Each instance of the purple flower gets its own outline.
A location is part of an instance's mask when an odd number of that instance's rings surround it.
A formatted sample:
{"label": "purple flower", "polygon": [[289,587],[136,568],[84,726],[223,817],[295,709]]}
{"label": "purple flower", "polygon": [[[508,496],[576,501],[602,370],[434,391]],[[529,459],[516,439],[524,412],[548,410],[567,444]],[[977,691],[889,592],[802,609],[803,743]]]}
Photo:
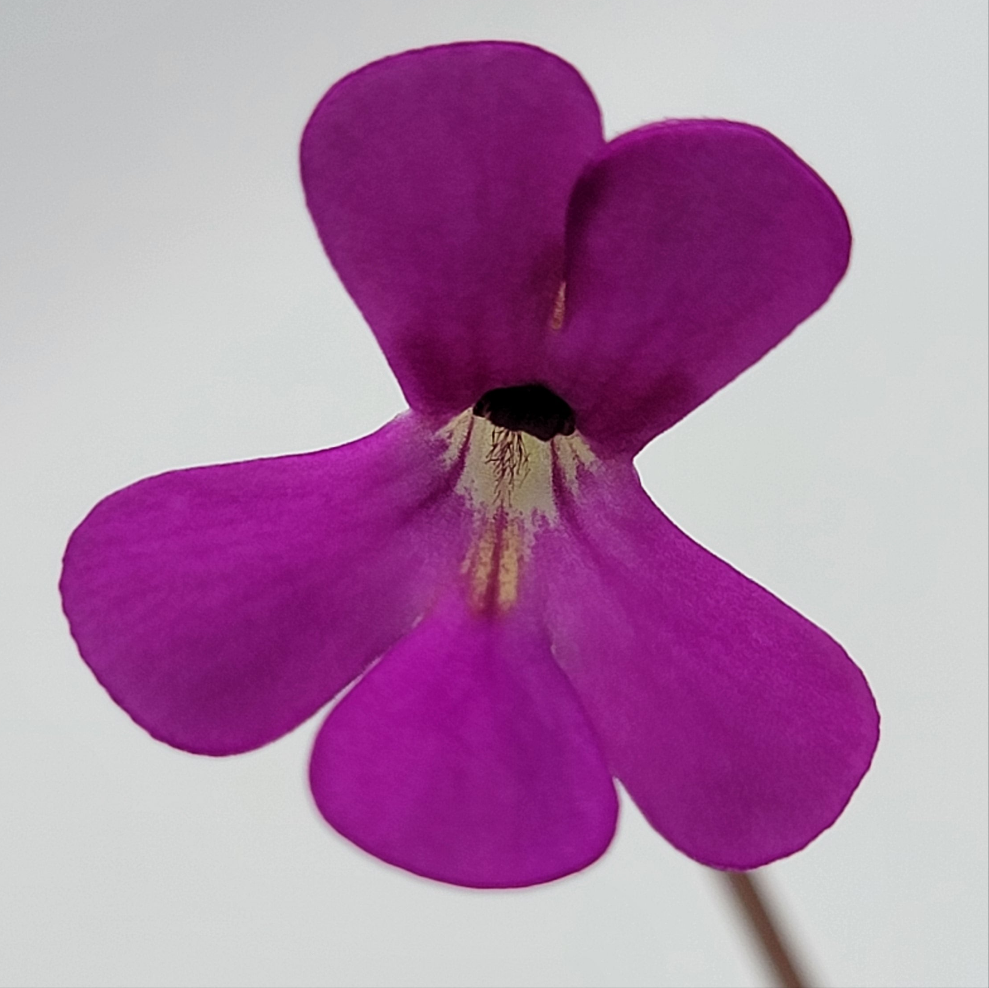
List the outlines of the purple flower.
{"label": "purple flower", "polygon": [[371,436],[334,450],[166,473],[132,485],[99,503],[69,540],[61,586],[66,614],[83,657],[112,697],[152,736],[186,751],[223,756],[263,746],[299,725],[358,678],[318,732],[309,772],[316,805],[335,829],[377,857],[430,878],[476,887],[524,886],[560,877],[594,862],[611,841],[616,821],[615,776],[659,833],[692,858],[717,868],[750,869],[799,850],[835,821],[867,769],[878,739],[878,714],[865,679],[836,641],[683,534],[650,502],[631,463],[635,453],[757,360],[824,303],[846,269],[851,236],[840,204],[818,175],[772,135],[748,125],[716,120],[665,121],[604,142],[595,99],[577,72],[556,57],[527,45],[484,42],[437,47],[387,58],[346,77],[325,95],[305,129],[300,156],[307,201],[327,254],[377,336],[412,408]]}

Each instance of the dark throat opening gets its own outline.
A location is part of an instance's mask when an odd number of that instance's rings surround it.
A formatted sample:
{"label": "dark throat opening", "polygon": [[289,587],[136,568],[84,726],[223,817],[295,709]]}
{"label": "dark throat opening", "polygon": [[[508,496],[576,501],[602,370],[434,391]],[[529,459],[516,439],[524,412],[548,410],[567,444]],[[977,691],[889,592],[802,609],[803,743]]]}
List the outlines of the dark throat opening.
{"label": "dark throat opening", "polygon": [[488,419],[493,425],[518,432],[525,432],[543,441],[548,441],[557,435],[570,436],[575,430],[575,417],[572,409],[565,401],[543,385],[528,384],[519,386],[494,389],[487,392],[477,401],[473,408],[474,415]]}

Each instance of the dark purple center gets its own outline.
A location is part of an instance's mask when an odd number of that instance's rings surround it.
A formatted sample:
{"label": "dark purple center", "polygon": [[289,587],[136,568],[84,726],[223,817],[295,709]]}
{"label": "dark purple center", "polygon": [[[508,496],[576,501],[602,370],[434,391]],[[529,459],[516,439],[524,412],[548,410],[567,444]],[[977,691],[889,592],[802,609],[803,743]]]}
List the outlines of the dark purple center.
{"label": "dark purple center", "polygon": [[473,414],[488,419],[493,425],[514,431],[525,432],[543,441],[548,441],[557,435],[571,435],[575,429],[575,417],[572,409],[564,400],[542,385],[529,384],[519,386],[494,389],[487,392],[477,401],[473,409]]}

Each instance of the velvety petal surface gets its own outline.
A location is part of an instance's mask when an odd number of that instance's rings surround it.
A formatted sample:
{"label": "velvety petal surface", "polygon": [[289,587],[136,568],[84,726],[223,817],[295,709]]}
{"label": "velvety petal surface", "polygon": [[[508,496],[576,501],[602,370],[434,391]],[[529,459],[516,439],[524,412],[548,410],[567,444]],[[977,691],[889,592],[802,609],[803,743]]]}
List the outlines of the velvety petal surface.
{"label": "velvety petal surface", "polygon": [[561,332],[555,335],[546,383],[574,407],[579,429],[592,440],[614,451],[633,451],[677,421],[769,351],[825,301],[847,268],[851,235],[839,201],[819,177],[787,147],[767,132],[744,124],[712,120],[682,120],[650,125],[612,141],[581,177],[570,203],[567,233],[567,316]]}
{"label": "velvety petal surface", "polygon": [[485,390],[537,380],[540,357],[563,275],[563,240],[567,203],[578,174],[603,143],[599,112],[592,95],[575,69],[546,51],[517,43],[481,42],[440,46],[404,53],[366,66],[335,85],[317,106],[305,130],[300,160],[307,202],[327,254],[375,333],[413,409],[449,416],[473,405]]}
{"label": "velvety petal surface", "polygon": [[544,629],[515,610],[499,618],[474,617],[460,599],[448,601],[398,644],[339,702],[318,735],[309,772],[318,809],[338,831],[377,857],[426,877],[472,887],[518,887],[549,881],[585,867],[605,851],[615,828],[617,805],[614,789],[600,750],[572,688],[552,658]]}
{"label": "velvety petal surface", "polygon": [[358,442],[327,451],[172,472],[136,483],[99,503],[73,534],[66,552],[61,587],[65,611],[82,656],[114,699],[154,737],[191,752],[219,755],[249,750],[280,736],[311,715],[408,630],[457,571],[462,555],[463,517],[457,499],[448,496],[449,478],[430,435],[411,413]]}
{"label": "velvety petal surface", "polygon": [[836,821],[869,765],[878,739],[878,713],[864,677],[839,645],[819,628],[681,533],[647,498],[631,466],[602,468],[582,485],[580,508],[569,508],[559,531],[543,536],[537,558],[555,654],[579,694],[605,750],[610,767],[654,827],[679,849],[704,864],[727,869],[750,869],[797,851]]}

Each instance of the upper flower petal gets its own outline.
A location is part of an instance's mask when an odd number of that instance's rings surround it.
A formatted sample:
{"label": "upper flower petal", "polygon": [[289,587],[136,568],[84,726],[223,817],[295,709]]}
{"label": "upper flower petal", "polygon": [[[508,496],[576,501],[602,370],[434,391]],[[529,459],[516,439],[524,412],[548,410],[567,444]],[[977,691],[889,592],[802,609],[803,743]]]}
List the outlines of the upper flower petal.
{"label": "upper flower petal", "polygon": [[563,274],[563,237],[568,197],[580,171],[602,144],[600,117],[594,98],[576,70],[555,56],[534,47],[515,43],[479,42],[428,48],[391,57],[362,68],[335,85],[317,106],[302,137],[301,164],[307,202],[327,254],[374,331],[412,407],[425,412],[450,415],[469,407],[488,389],[536,380],[540,354]]}
{"label": "upper flower petal", "polygon": [[555,336],[546,383],[571,403],[581,432],[608,448],[634,452],[655,435],[668,428],[770,350],[825,301],[847,268],[851,236],[841,204],[821,179],[787,147],[767,132],[744,124],[713,120],[682,120],[652,125],[624,135],[609,145],[580,178],[569,207],[567,239],[567,316],[562,331]]}
{"label": "upper flower petal", "polygon": [[570,511],[560,532],[543,535],[538,554],[555,654],[576,688],[606,752],[610,766],[653,826],[679,849],[703,863],[719,868],[750,869],[797,851],[835,821],[870,764],[878,738],[878,715],[865,678],[837,643],[810,622],[688,538],[651,503],[630,466],[600,472],[582,483],[582,508]]}
{"label": "upper flower petal", "polygon": [[409,413],[363,440],[328,451],[172,472],[136,483],[99,503],[73,534],[66,552],[61,587],[65,610],[83,658],[116,701],[156,738],[189,751],[218,755],[250,750],[284,734],[312,714],[404,633],[433,601],[439,586],[453,578],[462,557],[463,515],[455,498],[446,496],[450,479],[425,428]]}
{"label": "upper flower petal", "polygon": [[617,811],[615,791],[601,752],[570,684],[553,660],[544,629],[516,609],[495,619],[470,613],[461,597],[454,595],[393,648],[334,708],[317,737],[310,768],[312,791],[320,811],[335,828],[376,857],[430,878],[471,887],[518,887],[552,880],[587,866],[605,850],[613,835]]}

